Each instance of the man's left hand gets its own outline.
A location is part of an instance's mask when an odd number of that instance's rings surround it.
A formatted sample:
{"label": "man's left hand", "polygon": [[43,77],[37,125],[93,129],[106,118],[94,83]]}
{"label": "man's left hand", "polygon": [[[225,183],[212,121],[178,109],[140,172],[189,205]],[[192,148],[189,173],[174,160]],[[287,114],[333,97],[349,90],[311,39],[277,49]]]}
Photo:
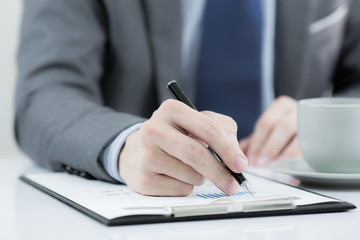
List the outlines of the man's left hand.
{"label": "man's left hand", "polygon": [[272,160],[291,157],[299,157],[301,154],[297,136],[297,101],[287,96],[279,96],[273,103],[260,117],[256,123],[253,133],[248,137],[239,142],[241,148],[248,158],[250,164],[261,166],[265,166]]}

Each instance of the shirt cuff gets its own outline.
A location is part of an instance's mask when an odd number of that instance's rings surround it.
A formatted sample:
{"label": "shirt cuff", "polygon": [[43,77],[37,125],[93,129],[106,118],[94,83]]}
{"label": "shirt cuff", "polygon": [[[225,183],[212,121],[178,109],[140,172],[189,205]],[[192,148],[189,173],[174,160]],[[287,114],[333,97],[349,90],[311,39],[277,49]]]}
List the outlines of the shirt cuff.
{"label": "shirt cuff", "polygon": [[134,132],[140,128],[142,123],[137,123],[128,128],[120,133],[105,149],[103,153],[103,164],[106,171],[111,177],[120,182],[124,184],[126,184],[124,180],[120,177],[120,174],[118,168],[118,160],[120,152],[125,142],[130,135]]}

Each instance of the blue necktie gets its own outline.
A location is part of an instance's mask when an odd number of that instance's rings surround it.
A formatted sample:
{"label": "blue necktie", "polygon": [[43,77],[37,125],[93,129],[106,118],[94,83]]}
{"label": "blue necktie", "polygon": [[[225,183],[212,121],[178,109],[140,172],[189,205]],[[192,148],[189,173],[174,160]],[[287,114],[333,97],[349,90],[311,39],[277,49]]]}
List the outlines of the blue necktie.
{"label": "blue necktie", "polygon": [[207,0],[204,14],[203,31],[199,59],[199,64],[197,84],[197,94],[196,105],[199,110],[209,110],[221,113],[232,117],[238,123],[238,139],[247,136],[253,131],[254,124],[260,113],[261,50],[262,32],[262,17],[260,0]]}

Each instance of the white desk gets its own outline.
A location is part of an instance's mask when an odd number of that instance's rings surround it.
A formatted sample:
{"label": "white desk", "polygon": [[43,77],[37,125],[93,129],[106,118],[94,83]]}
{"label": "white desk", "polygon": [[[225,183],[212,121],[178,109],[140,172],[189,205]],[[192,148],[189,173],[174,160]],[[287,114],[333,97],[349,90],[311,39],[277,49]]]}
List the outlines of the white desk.
{"label": "white desk", "polygon": [[[341,239],[359,239],[360,231],[360,208],[348,212],[289,216],[251,218],[220,220],[200,221],[176,223],[137,225],[131,226],[109,227],[104,226],[94,220],[51,197],[18,180],[18,176],[22,173],[35,170],[31,162],[24,158],[2,158],[0,160],[0,185],[1,189],[0,206],[0,239],[9,240],[16,239],[20,240],[65,239],[114,239],[125,240],[152,239],[156,240],[167,239],[206,239],[210,240],[215,239],[274,239],[279,240],[284,239],[288,240],[299,239]],[[335,190],[313,189],[318,192],[350,202],[360,207],[360,188],[356,189],[339,189]]]}

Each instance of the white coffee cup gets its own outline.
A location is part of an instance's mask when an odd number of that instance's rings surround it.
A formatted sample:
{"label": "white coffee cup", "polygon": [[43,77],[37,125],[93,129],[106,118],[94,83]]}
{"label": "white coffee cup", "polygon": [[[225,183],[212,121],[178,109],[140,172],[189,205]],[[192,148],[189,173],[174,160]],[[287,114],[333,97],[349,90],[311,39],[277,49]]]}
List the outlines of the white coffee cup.
{"label": "white coffee cup", "polygon": [[300,100],[298,104],[298,135],[301,151],[305,160],[315,171],[333,173],[360,173],[360,98],[315,98]]}

